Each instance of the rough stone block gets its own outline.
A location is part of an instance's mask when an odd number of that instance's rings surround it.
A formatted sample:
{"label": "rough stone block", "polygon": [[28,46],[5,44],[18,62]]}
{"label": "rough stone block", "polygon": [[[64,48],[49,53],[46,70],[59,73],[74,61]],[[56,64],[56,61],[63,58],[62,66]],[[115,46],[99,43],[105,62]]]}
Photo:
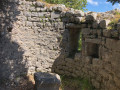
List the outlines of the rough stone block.
{"label": "rough stone block", "polygon": [[97,81],[93,79],[92,82],[92,83],[95,87],[95,88],[99,89],[100,87],[100,83]]}
{"label": "rough stone block", "polygon": [[99,25],[101,29],[102,27],[103,29],[106,28],[107,28],[107,27],[110,22],[110,20],[101,20]]}
{"label": "rough stone block", "polygon": [[62,22],[58,22],[58,28],[60,29],[64,29],[64,23]]}
{"label": "rough stone block", "polygon": [[81,58],[81,53],[76,53],[75,56],[75,60],[80,60]]}
{"label": "rough stone block", "polygon": [[100,66],[99,63],[100,60],[97,58],[93,58],[92,62],[93,66]]}
{"label": "rough stone block", "polygon": [[78,17],[82,17],[86,14],[82,11],[80,10],[75,10],[75,14],[74,15]]}
{"label": "rough stone block", "polygon": [[58,12],[52,12],[51,15],[51,19],[61,18],[60,17],[60,13]]}
{"label": "rough stone block", "polygon": [[118,38],[119,36],[118,30],[111,30],[111,34],[112,38]]}
{"label": "rough stone block", "polygon": [[30,17],[31,16],[31,12],[26,12],[25,10],[24,14],[26,17]]}
{"label": "rough stone block", "polygon": [[111,39],[107,38],[106,41],[106,47],[109,49],[116,51],[120,51],[120,40]]}
{"label": "rough stone block", "polygon": [[30,27],[33,26],[33,23],[28,21],[26,22],[26,26]]}
{"label": "rough stone block", "polygon": [[109,30],[105,30],[107,29],[103,30],[103,36],[109,38],[111,37],[111,31]]}
{"label": "rough stone block", "polygon": [[88,57],[85,57],[85,63],[90,64],[92,64],[92,59],[94,59],[90,56],[86,56]]}
{"label": "rough stone block", "polygon": [[82,28],[82,33],[83,35],[87,35],[90,34],[90,29],[88,28],[84,28],[83,30]]}
{"label": "rough stone block", "polygon": [[100,36],[102,36],[102,30],[100,29],[97,30],[97,35]]}
{"label": "rough stone block", "polygon": [[43,72],[45,73],[39,72],[34,74],[35,84],[35,89],[38,90],[59,90],[60,85],[61,83],[60,76],[57,74],[51,73],[47,73]]}
{"label": "rough stone block", "polygon": [[101,44],[101,39],[90,39],[86,38],[85,41],[86,42],[98,44]]}
{"label": "rough stone block", "polygon": [[119,32],[120,34],[120,21],[117,25],[117,29]]}
{"label": "rough stone block", "polygon": [[32,12],[35,12],[36,10],[36,8],[34,7],[30,7],[30,9],[28,9]]}
{"label": "rough stone block", "polygon": [[85,21],[95,21],[97,17],[97,15],[98,14],[94,13],[90,15],[87,15],[85,19],[87,20]]}
{"label": "rough stone block", "polygon": [[37,1],[36,4],[36,6],[40,7],[44,7],[45,5],[46,4],[39,2],[41,1]]}
{"label": "rough stone block", "polygon": [[67,17],[70,17],[74,15],[74,11],[67,11],[66,14]]}
{"label": "rough stone block", "polygon": [[98,29],[99,24],[98,20],[97,22],[96,20],[94,23],[93,21],[92,27],[96,29],[97,27]]}
{"label": "rough stone block", "polygon": [[82,17],[76,17],[75,20],[78,24],[79,23],[83,21],[85,19]]}
{"label": "rough stone block", "polygon": [[31,17],[38,17],[40,15],[36,12],[32,12],[31,15]]}
{"label": "rough stone block", "polygon": [[35,22],[40,22],[40,18],[38,17],[31,17],[33,18],[29,17],[28,16],[28,21]]}
{"label": "rough stone block", "polygon": [[40,11],[43,12],[47,11],[47,8],[45,7],[43,8],[41,8]]}

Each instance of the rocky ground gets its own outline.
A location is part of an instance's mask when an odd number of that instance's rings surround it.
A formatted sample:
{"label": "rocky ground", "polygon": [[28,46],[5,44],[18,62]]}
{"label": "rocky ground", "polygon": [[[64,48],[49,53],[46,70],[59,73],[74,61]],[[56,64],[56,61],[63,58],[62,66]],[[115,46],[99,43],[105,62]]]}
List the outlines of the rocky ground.
{"label": "rocky ground", "polygon": [[[14,82],[8,81],[6,81],[2,83],[0,83],[1,85],[0,86],[0,90],[34,90],[34,83],[35,85],[34,79],[32,75],[27,76],[29,77],[22,77],[19,79],[18,77],[18,81]],[[19,82],[19,83],[16,82],[20,81]]]}

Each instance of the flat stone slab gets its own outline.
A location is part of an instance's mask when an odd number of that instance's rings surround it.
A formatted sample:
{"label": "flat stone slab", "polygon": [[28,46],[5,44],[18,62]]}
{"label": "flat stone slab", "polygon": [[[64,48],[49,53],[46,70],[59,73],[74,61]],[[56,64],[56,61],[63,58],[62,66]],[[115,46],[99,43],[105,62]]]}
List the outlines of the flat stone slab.
{"label": "flat stone slab", "polygon": [[38,72],[34,74],[35,84],[35,89],[38,90],[59,90],[60,85],[61,83],[60,76],[58,74],[52,73],[40,72]]}

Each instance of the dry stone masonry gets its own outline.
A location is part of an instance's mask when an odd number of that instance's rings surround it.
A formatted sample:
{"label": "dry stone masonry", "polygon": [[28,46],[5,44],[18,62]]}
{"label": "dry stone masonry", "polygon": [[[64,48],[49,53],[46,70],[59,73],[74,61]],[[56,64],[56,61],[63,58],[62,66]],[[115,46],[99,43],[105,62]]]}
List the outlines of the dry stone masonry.
{"label": "dry stone masonry", "polygon": [[[120,90],[120,60],[119,62],[120,56],[120,23],[117,24],[117,30],[107,30],[107,27],[111,20],[104,20],[103,17],[98,17],[98,13],[93,12],[85,13],[79,10],[69,9],[62,5],[52,5],[48,7],[44,3],[37,1],[13,0],[1,0],[0,7],[0,80],[6,81],[10,80],[13,84],[18,85],[20,80],[18,77],[20,78],[25,75],[32,75],[36,72],[53,72],[70,76],[90,78],[93,85],[97,90]],[[82,35],[82,48],[80,52],[78,52],[78,48],[79,44],[78,43],[80,35]]]}

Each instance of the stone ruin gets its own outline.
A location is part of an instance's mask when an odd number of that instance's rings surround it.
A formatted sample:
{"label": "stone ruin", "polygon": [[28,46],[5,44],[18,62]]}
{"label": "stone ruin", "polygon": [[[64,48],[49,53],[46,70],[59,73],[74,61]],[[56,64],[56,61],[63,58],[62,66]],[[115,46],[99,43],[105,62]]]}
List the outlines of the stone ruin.
{"label": "stone ruin", "polygon": [[[36,72],[52,72],[69,76],[80,77],[85,77],[90,78],[92,85],[98,90],[120,90],[120,60],[119,62],[120,56],[120,25],[118,22],[116,30],[107,30],[107,26],[111,20],[98,20],[97,13],[85,13],[79,10],[68,9],[63,5],[54,5],[47,7],[44,3],[36,1],[14,0],[1,0],[0,7],[0,81],[12,82],[16,86],[20,84],[21,78],[25,75],[32,75]],[[82,35],[82,47],[81,51],[78,51],[78,46],[79,46],[78,42],[80,38],[80,35]],[[6,87],[9,85],[5,83]],[[0,84],[0,88],[3,86]]]}

